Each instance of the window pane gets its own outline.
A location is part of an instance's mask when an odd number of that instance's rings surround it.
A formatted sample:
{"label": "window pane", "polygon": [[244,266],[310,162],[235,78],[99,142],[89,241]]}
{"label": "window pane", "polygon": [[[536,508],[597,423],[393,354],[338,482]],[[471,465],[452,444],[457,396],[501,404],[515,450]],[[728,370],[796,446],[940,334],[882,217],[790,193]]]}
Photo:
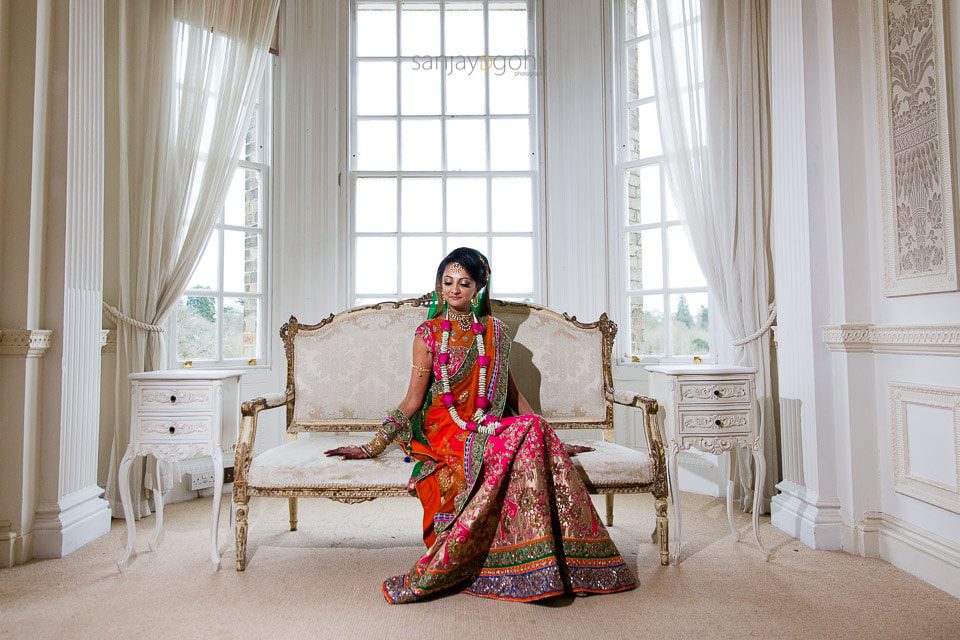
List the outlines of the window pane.
{"label": "window pane", "polygon": [[376,61],[372,62],[358,62],[357,67],[357,115],[395,115],[397,106],[396,94],[397,88],[396,63],[391,61]]}
{"label": "window pane", "polygon": [[396,56],[396,13],[394,5],[390,4],[364,3],[358,3],[357,12],[357,33],[356,56]]}
{"label": "window pane", "polygon": [[490,2],[488,10],[489,22],[488,32],[489,42],[488,52],[492,55],[526,54],[529,48],[528,43],[526,2]]}
{"label": "window pane", "polygon": [[467,3],[447,4],[445,8],[445,55],[450,56],[475,56],[484,54],[483,12],[482,3]]}
{"label": "window pane", "polygon": [[218,229],[214,229],[209,238],[203,253],[187,285],[187,289],[204,289],[215,290],[218,288],[219,256],[219,233]]}
{"label": "window pane", "polygon": [[[245,135],[242,155],[242,159],[254,162],[263,162],[264,137],[266,133],[260,125],[263,114],[263,106],[259,100],[253,106],[251,110],[249,124]],[[270,79],[269,64],[265,69],[265,75],[261,82],[268,83]]]}
{"label": "window pane", "polygon": [[530,166],[530,143],[529,136],[530,132],[529,119],[496,119],[490,121],[491,170],[528,170]]}
{"label": "window pane", "polygon": [[401,153],[401,166],[404,171],[441,170],[441,137],[440,120],[417,120],[406,120],[402,121],[401,138],[402,142]]}
{"label": "window pane", "polygon": [[626,56],[627,62],[627,95],[629,99],[643,99],[654,95],[654,82],[650,44],[650,40],[645,40],[627,48]]}
{"label": "window pane", "polygon": [[217,359],[216,309],[216,298],[204,296],[182,296],[177,309],[177,360],[210,360]]}
{"label": "window pane", "polygon": [[259,293],[259,269],[260,261],[259,234],[254,231],[244,231],[224,230],[224,291],[255,293]]}
{"label": "window pane", "polygon": [[355,268],[356,278],[356,291],[362,294],[374,293],[381,294],[395,294],[397,285],[397,239],[390,237],[361,237],[356,239],[356,264]]}
{"label": "window pane", "polygon": [[476,250],[488,257],[490,256],[488,238],[483,236],[453,236],[446,239],[445,253],[449,253],[455,249],[461,247],[468,247]]}
{"label": "window pane", "polygon": [[401,108],[403,113],[407,115],[440,115],[441,89],[440,67],[417,61],[406,61],[401,64]]}
{"label": "window pane", "polygon": [[640,224],[659,223],[661,218],[660,203],[660,165],[650,165],[627,170],[625,177],[627,224]]}
{"label": "window pane", "polygon": [[467,64],[462,70],[458,64],[447,68],[446,83],[446,113],[456,115],[462,115],[481,114],[485,113],[485,72],[478,67]]}
{"label": "window pane", "polygon": [[649,295],[631,299],[631,355],[664,355],[663,319],[663,295]]}
{"label": "window pane", "polygon": [[667,228],[669,268],[669,285],[673,288],[706,286],[705,280],[684,228],[678,224]]}
{"label": "window pane", "polygon": [[645,230],[637,233],[628,233],[629,279],[631,289],[658,289],[663,287],[663,270],[661,232],[659,228]]}
{"label": "window pane", "polygon": [[673,194],[673,190],[665,176],[663,181],[664,197],[664,216],[665,220],[680,220],[680,212]]}
{"label": "window pane", "polygon": [[659,131],[659,126],[655,103],[652,102],[630,108],[628,115],[628,160],[636,160],[661,155],[661,147]]}
{"label": "window pane", "polygon": [[492,232],[513,232],[532,231],[532,179],[524,177],[493,178],[491,186],[492,208]]}
{"label": "window pane", "polygon": [[401,227],[404,232],[442,232],[442,186],[440,178],[410,178],[402,180],[401,191]]}
{"label": "window pane", "polygon": [[356,168],[362,170],[396,170],[396,165],[397,142],[396,137],[396,122],[392,120],[362,120],[357,122],[357,137]]}
{"label": "window pane", "polygon": [[436,56],[440,54],[440,12],[438,3],[425,4],[403,3],[401,10],[401,54],[405,56]]}
{"label": "window pane", "polygon": [[485,125],[483,120],[473,119],[469,120],[448,120],[446,124],[446,135],[447,169],[452,171],[463,170],[484,170],[486,166],[486,150]]}
{"label": "window pane", "polygon": [[709,318],[707,293],[671,294],[671,325],[672,351],[673,355],[701,355],[709,353]]}
{"label": "window pane", "polygon": [[494,293],[521,293],[533,291],[533,253],[532,238],[526,237],[494,237],[492,241],[493,247],[492,264],[496,270],[496,278],[493,279]]}
{"label": "window pane", "polygon": [[[490,114],[527,114],[530,110],[529,84],[530,80],[529,76],[524,74],[519,75],[509,67],[488,71],[490,94],[489,98]],[[513,62],[514,67],[520,63]]]}
{"label": "window pane", "polygon": [[646,11],[644,4],[644,0],[625,0],[624,4],[626,16],[625,15],[626,35],[628,39],[640,36],[646,35],[649,30]]}
{"label": "window pane", "polygon": [[401,240],[401,289],[402,293],[416,294],[431,291],[434,287],[437,266],[443,257],[443,242],[440,236],[434,237],[406,237]]}
{"label": "window pane", "polygon": [[260,329],[259,302],[258,298],[242,297],[225,297],[223,304],[223,358],[241,358],[246,359],[259,358]]}
{"label": "window pane", "polygon": [[447,182],[447,231],[456,232],[487,232],[487,203],[486,178],[449,178]]}
{"label": "window pane", "polygon": [[260,225],[261,215],[261,185],[262,175],[259,170],[252,169],[238,168],[235,172],[227,191],[224,208],[224,215],[225,223],[229,225],[256,227]]}
{"label": "window pane", "polygon": [[357,232],[391,232],[396,231],[396,209],[397,203],[396,182],[395,178],[358,178],[356,181],[355,226]]}

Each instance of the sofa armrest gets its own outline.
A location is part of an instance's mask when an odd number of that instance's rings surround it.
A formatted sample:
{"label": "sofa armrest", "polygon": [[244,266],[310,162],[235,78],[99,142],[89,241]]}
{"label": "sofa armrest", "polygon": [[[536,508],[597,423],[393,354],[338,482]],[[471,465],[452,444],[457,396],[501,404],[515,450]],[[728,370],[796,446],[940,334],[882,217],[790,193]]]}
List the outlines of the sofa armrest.
{"label": "sofa armrest", "polygon": [[646,436],[651,452],[663,448],[663,438],[658,423],[657,418],[659,407],[657,400],[632,391],[610,389],[611,399],[614,403],[629,407],[642,408],[644,412],[644,425]]}
{"label": "sofa armrest", "polygon": [[235,489],[246,485],[246,475],[252,460],[252,454],[257,428],[258,415],[261,411],[289,406],[294,400],[294,391],[288,388],[287,392],[270,394],[241,403],[241,422],[235,457]]}

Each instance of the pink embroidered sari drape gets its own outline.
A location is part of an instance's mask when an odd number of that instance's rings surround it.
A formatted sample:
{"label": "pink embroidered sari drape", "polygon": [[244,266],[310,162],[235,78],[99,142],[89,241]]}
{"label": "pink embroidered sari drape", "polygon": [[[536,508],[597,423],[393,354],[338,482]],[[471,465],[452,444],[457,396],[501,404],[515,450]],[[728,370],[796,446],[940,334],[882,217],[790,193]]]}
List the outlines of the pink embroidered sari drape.
{"label": "pink embroidered sari drape", "polygon": [[[440,399],[439,383],[433,382],[425,409],[411,420],[413,427],[410,441],[402,443],[417,462],[411,480],[424,507],[424,539],[429,549],[408,573],[384,580],[383,593],[390,604],[408,603],[456,586],[473,595],[505,600],[532,601],[566,593],[610,593],[634,588],[635,580],[609,536],[574,465],[548,423],[536,414],[502,418],[505,429],[498,435],[484,435],[459,429]],[[487,395],[493,415],[502,416],[506,400],[510,339],[500,321],[488,316],[482,338],[491,363]],[[477,351],[470,335],[463,338],[451,336],[451,391],[458,400],[456,408],[462,418],[471,415],[475,409],[477,388]],[[438,351],[440,318],[424,322],[416,333],[434,353],[434,380],[439,379]]]}

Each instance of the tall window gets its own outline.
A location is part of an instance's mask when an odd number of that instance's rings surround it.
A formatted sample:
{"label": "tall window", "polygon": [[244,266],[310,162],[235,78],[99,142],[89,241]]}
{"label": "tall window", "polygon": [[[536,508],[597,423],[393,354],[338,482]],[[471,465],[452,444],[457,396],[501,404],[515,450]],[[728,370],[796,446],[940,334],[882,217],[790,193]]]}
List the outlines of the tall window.
{"label": "tall window", "polygon": [[709,298],[705,281],[677,212],[664,172],[652,62],[650,32],[644,0],[614,0],[614,66],[616,93],[616,154],[617,223],[614,230],[618,249],[618,274],[614,279],[620,306],[621,325],[628,328],[620,349],[622,358],[629,361],[656,360],[710,354]]}
{"label": "tall window", "polygon": [[266,223],[269,217],[272,126],[272,69],[268,62],[245,137],[242,155],[229,186],[224,205],[219,214],[200,260],[177,307],[174,331],[175,361],[182,366],[186,361],[197,366],[232,366],[261,364],[265,354],[263,330],[267,308],[265,268],[268,239]]}
{"label": "tall window", "polygon": [[459,246],[474,247],[489,256],[496,269],[493,294],[502,298],[538,300],[538,236],[540,203],[534,1],[392,0],[355,0],[352,4],[350,191],[351,246],[353,258],[351,289],[355,303],[419,295],[432,290],[436,265],[445,253]]}

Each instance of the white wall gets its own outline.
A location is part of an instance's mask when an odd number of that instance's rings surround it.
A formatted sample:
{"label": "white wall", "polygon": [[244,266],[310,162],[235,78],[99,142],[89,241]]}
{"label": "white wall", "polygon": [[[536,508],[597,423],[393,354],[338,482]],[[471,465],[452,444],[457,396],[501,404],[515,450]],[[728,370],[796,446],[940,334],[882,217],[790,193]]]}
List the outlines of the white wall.
{"label": "white wall", "polygon": [[[881,174],[872,1],[847,2],[775,0],[771,20],[774,150],[774,213],[779,307],[778,350],[784,435],[784,481],[774,506],[773,522],[815,548],[841,548],[852,553],[879,556],[956,595],[960,595],[960,513],[894,490],[894,422],[891,410],[891,382],[951,388],[960,407],[960,292],[894,297],[884,297]],[[906,428],[915,439],[912,473],[924,477],[943,477],[944,460],[959,465],[960,448],[949,409],[931,413],[914,413]],[[870,327],[897,327],[901,337],[866,339]],[[892,345],[909,332],[929,338],[928,346]],[[960,15],[953,13],[947,41],[960,42]],[[922,327],[938,323],[954,330],[933,336]],[[960,71],[953,66],[953,87],[957,87]],[[800,411],[787,412],[789,402]],[[949,99],[956,105],[956,89]]]}

